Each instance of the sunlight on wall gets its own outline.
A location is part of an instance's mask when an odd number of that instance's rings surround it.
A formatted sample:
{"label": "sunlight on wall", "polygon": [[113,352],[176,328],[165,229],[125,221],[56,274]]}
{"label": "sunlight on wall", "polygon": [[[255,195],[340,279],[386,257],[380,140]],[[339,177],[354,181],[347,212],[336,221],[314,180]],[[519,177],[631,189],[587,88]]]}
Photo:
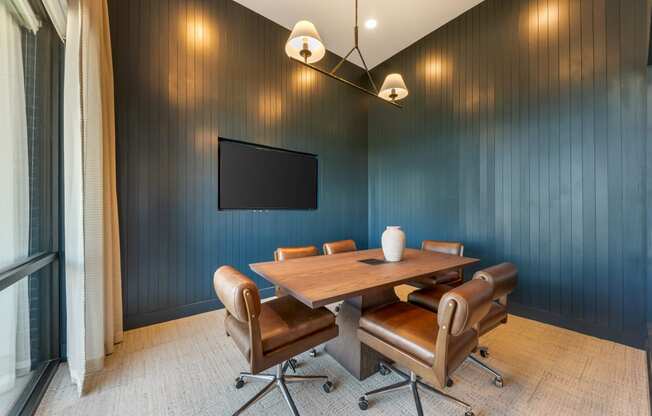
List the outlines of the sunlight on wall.
{"label": "sunlight on wall", "polygon": [[437,56],[426,60],[424,66],[425,76],[427,80],[435,80],[442,79],[449,76],[451,72],[451,63],[447,59],[442,57]]}
{"label": "sunlight on wall", "polygon": [[281,94],[277,91],[273,91],[268,93],[260,93],[258,101],[258,111],[260,119],[272,122],[276,122],[280,120],[283,113],[283,102]]}
{"label": "sunlight on wall", "polygon": [[189,107],[200,103],[204,96],[205,90],[205,81],[202,77],[194,76],[195,68],[191,68],[187,70],[182,69],[172,68],[168,74],[167,93],[169,102],[174,105],[184,107]]}
{"label": "sunlight on wall", "polygon": [[467,95],[462,108],[468,113],[472,113],[475,111],[481,111],[492,110],[495,105],[495,89],[493,85],[490,85],[485,88],[481,88],[476,92],[471,90]]}
{"label": "sunlight on wall", "polygon": [[182,32],[187,46],[192,50],[197,51],[213,51],[217,46],[217,32],[210,18],[200,12],[196,12],[192,13],[188,13],[180,18]]}
{"label": "sunlight on wall", "polygon": [[296,66],[298,67],[292,72],[292,87],[297,90],[304,88],[308,88],[313,87],[316,81],[316,71],[303,67]]}
{"label": "sunlight on wall", "polygon": [[545,37],[548,30],[556,29],[559,18],[559,10],[556,4],[551,3],[549,4],[541,5],[532,9],[529,14],[529,29],[532,34],[539,37]]}
{"label": "sunlight on wall", "polygon": [[193,11],[182,11],[178,13],[177,22],[178,31],[176,36],[179,46],[174,57],[175,64],[167,66],[167,84],[165,88],[168,100],[171,104],[181,107],[191,107],[195,105],[200,105],[209,93],[206,78],[201,73],[203,67],[214,62],[217,58],[218,50],[218,37],[217,26],[212,18],[205,12],[196,7]]}
{"label": "sunlight on wall", "polygon": [[216,147],[218,142],[218,132],[217,128],[211,127],[201,127],[195,130],[194,139],[192,142],[195,150],[201,153],[210,151]]}

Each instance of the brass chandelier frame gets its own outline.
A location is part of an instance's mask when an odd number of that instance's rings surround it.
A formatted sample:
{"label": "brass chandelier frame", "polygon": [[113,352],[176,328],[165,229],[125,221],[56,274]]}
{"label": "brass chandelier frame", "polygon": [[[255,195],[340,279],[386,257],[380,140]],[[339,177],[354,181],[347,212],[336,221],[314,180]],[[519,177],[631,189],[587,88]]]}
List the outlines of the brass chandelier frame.
{"label": "brass chandelier frame", "polygon": [[[291,57],[290,59],[325,75],[357,89],[382,101],[401,109],[403,107],[395,101],[389,101],[382,98],[378,95],[379,91],[368,68],[359,46],[358,5],[358,0],[355,0],[355,15],[354,38],[354,45],[349,51],[330,71],[325,70],[307,62],[309,55],[304,55],[304,61]],[[356,50],[362,62],[367,76],[373,88],[373,91],[363,87],[337,75],[336,72],[347,59]]]}

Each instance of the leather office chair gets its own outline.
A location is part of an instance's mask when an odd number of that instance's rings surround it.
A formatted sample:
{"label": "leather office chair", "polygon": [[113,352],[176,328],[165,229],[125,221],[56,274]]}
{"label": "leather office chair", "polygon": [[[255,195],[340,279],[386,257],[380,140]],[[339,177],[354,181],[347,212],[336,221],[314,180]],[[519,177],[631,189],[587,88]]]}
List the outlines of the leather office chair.
{"label": "leather office chair", "polygon": [[[225,325],[237,347],[248,361],[251,372],[242,372],[236,380],[236,388],[242,388],[246,380],[266,381],[267,385],[233,414],[237,416],[277,387],[294,415],[299,414],[286,386],[286,382],[324,381],[322,388],[327,393],[331,391],[332,385],[325,376],[293,376],[285,375],[289,361],[293,356],[338,336],[338,328],[333,314],[325,308],[311,309],[288,295],[261,304],[258,290],[254,282],[231,266],[222,266],[214,274],[214,290],[226,309]],[[275,374],[260,374],[263,370],[275,366]]]}
{"label": "leather office chair", "polygon": [[354,240],[348,239],[350,240],[344,240],[332,242],[324,243],[323,246],[323,253],[326,255],[330,255],[347,252],[357,251],[357,247]]}
{"label": "leather office chair", "polygon": [[[439,284],[445,284],[451,286],[460,286],[464,281],[463,268],[457,268],[459,269],[450,270],[436,273],[432,276],[420,279],[417,281],[410,283],[415,286],[423,288],[426,287],[434,287]],[[464,244],[457,242],[452,242],[432,240],[422,240],[421,250],[429,251],[454,255],[463,256],[464,252]]]}
{"label": "leather office chair", "polygon": [[[292,259],[314,256],[320,255],[316,246],[300,246],[298,247],[279,247],[274,252],[274,261],[284,261]],[[278,297],[287,295],[283,290],[283,289],[277,286],[275,289],[275,295]],[[297,362],[294,358],[289,361],[290,366],[296,373],[296,366]],[[311,349],[310,354],[311,357],[316,357],[317,353],[316,349]]]}
{"label": "leather office chair", "polygon": [[301,246],[299,247],[281,247],[277,248],[274,252],[274,261],[283,261],[292,259],[319,255],[318,247],[312,246]]}
{"label": "leather office chair", "polygon": [[424,388],[456,403],[465,408],[465,416],[474,416],[470,405],[439,390],[450,386],[450,376],[478,345],[478,334],[475,326],[490,310],[492,290],[491,283],[478,279],[466,283],[448,292],[442,297],[438,314],[408,303],[400,302],[374,309],[361,316],[358,332],[360,341],[395,362],[409,369],[409,375],[397,370],[385,363],[381,364],[387,368],[391,368],[405,379],[401,382],[366,393],[359,400],[358,405],[363,411],[369,407],[368,398],[373,395],[410,387],[413,395],[418,415],[422,416],[423,412],[419,396],[419,387]]}
{"label": "leather office chair", "polygon": [[[326,255],[331,255],[348,252],[357,251],[357,247],[354,240],[348,239],[350,240],[342,240],[333,242],[323,243],[323,253]],[[341,302],[339,302],[334,309],[336,313],[339,313],[340,309]]]}
{"label": "leather office chair", "polygon": [[[302,246],[298,247],[281,247],[276,249],[273,254],[275,261],[284,261],[292,259],[319,255],[317,247],[313,246]],[[275,294],[277,297],[287,295],[281,288],[277,286],[275,289]]]}
{"label": "leather office chair", "polygon": [[[479,322],[477,328],[479,335],[482,336],[499,326],[507,323],[508,318],[507,305],[507,298],[516,288],[518,281],[518,270],[515,265],[508,263],[503,263],[481,270],[475,273],[473,279],[478,279],[487,281],[492,285],[493,295],[493,300],[491,308],[486,317]],[[485,370],[494,375],[494,382],[498,387],[502,387],[503,383],[503,377],[496,371],[477,359],[472,354],[469,358],[475,363]],[[484,358],[488,358],[489,354],[488,347],[484,346],[479,346],[479,354]]]}
{"label": "leather office chair", "polygon": [[[502,263],[479,271],[474,274],[473,280],[483,280],[489,282],[492,288],[492,300],[491,307],[488,313],[477,325],[478,335],[482,336],[502,324],[507,323],[508,316],[507,309],[507,298],[517,286],[518,276],[518,269],[512,263]],[[408,295],[408,302],[434,312],[437,312],[440,299],[453,287],[441,285],[436,287],[417,290]],[[499,387],[503,386],[503,376],[472,355],[468,358],[477,365],[494,375],[494,384]],[[487,347],[482,346],[478,349],[482,358],[486,358],[490,355]]]}

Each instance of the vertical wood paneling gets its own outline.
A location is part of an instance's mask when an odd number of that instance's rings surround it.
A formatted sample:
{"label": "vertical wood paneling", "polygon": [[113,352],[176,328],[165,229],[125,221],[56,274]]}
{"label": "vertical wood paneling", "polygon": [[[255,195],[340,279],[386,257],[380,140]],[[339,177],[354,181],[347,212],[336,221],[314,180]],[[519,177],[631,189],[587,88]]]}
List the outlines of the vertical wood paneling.
{"label": "vertical wood paneling", "polygon": [[[229,0],[111,0],[111,22],[115,77],[119,194],[126,328],[132,328],[218,307],[212,287],[212,274],[219,265],[230,264],[248,273],[248,263],[272,259],[272,252],[277,246],[320,244],[325,241],[353,237],[361,247],[367,247],[367,124],[365,99],[357,92],[288,60],[283,49],[289,31]],[[217,135],[319,154],[319,210],[252,213],[250,211],[217,211]],[[353,64],[342,68],[348,76],[357,78],[360,74]],[[270,288],[268,283],[253,275],[260,288]],[[336,57],[329,54],[322,65],[333,65]]]}
{"label": "vertical wood paneling", "polygon": [[[652,200],[652,179],[648,178],[652,170],[652,144],[649,143],[649,137],[652,137],[652,105],[650,105],[652,98],[652,66],[648,66],[647,71],[647,99],[646,103],[647,123],[646,129],[648,141],[646,139],[646,160],[647,158],[646,169],[647,203],[646,209],[647,215],[647,266],[646,270],[647,274],[647,299],[652,299],[652,212],[649,208]],[[652,324],[652,302],[647,301],[647,317],[648,335]]]}
{"label": "vertical wood paneling", "polygon": [[[480,257],[484,266],[503,261],[514,261],[520,269],[519,288],[512,298],[515,312],[634,345],[642,345],[646,315],[646,286],[650,211],[645,194],[650,188],[645,176],[650,152],[645,137],[647,14],[645,0],[487,0],[374,69],[379,80],[390,70],[404,73],[411,93],[400,113],[374,103],[369,107],[369,244],[377,245],[384,226],[397,223],[406,229],[409,246],[417,246],[422,238],[456,239],[465,242],[469,255]],[[443,75],[451,84],[440,82],[421,69],[425,61],[442,54],[449,60]]]}

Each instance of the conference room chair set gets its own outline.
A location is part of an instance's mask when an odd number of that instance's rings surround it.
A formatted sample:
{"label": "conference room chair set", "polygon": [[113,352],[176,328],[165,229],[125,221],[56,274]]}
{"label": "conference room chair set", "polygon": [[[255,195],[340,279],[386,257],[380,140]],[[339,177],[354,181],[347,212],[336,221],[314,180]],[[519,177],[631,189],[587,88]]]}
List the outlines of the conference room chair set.
{"label": "conference room chair set", "polygon": [[[368,308],[360,307],[361,313],[352,333],[362,345],[360,351],[373,350],[373,369],[384,375],[394,372],[402,378],[400,382],[365,393],[358,401],[359,410],[367,410],[372,396],[404,389],[411,390],[418,415],[424,415],[418,391],[429,391],[459,405],[467,416],[474,416],[471,405],[445,393],[445,389],[453,385],[452,375],[464,361],[469,361],[491,374],[496,387],[503,388],[503,376],[474,355],[478,352],[483,359],[489,356],[488,348],[479,346],[479,338],[507,321],[507,297],[516,288],[518,271],[513,264],[503,263],[476,272],[471,280],[464,282],[463,267],[478,260],[464,258],[464,247],[462,243],[424,240],[420,250],[407,249],[402,263],[438,264],[453,258],[464,259],[463,265],[420,275],[417,279],[404,281],[418,289],[409,294],[407,303],[394,298],[391,302],[382,301]],[[253,281],[232,266],[222,266],[214,274],[214,286],[217,296],[226,309],[225,326],[227,333],[247,360],[251,372],[242,372],[236,380],[236,388],[242,388],[246,381],[264,381],[266,385],[233,414],[239,415],[274,389],[278,389],[294,415],[300,414],[287,388],[287,383],[320,381],[324,392],[329,393],[334,387],[325,375],[287,375],[288,368],[296,372],[296,355],[309,350],[315,357],[317,346],[346,336],[346,316],[341,319],[324,306],[335,303],[326,298],[314,302],[290,283],[285,284],[272,273],[263,271],[291,260],[304,259],[294,263],[304,268],[316,262],[308,259],[339,255],[343,256],[334,267],[360,264],[362,257],[378,257],[379,250],[358,251],[354,240],[344,240],[323,244],[323,257],[315,246],[278,248],[274,253],[274,262],[254,264],[251,269],[273,281],[277,279],[275,298],[262,303],[258,289]],[[325,349],[338,361],[361,380],[369,373],[351,371],[350,360],[337,354],[338,349],[327,344]],[[362,303],[355,295],[363,293],[357,288],[344,295],[347,299],[336,304],[336,314],[353,298]],[[380,277],[393,271],[392,264],[383,262],[380,256],[378,263],[388,267],[378,271]],[[400,266],[400,278],[410,278],[404,266]],[[272,374],[262,373],[268,368],[275,368]],[[348,342],[353,341],[350,328]],[[343,253],[356,254],[348,257]]]}

